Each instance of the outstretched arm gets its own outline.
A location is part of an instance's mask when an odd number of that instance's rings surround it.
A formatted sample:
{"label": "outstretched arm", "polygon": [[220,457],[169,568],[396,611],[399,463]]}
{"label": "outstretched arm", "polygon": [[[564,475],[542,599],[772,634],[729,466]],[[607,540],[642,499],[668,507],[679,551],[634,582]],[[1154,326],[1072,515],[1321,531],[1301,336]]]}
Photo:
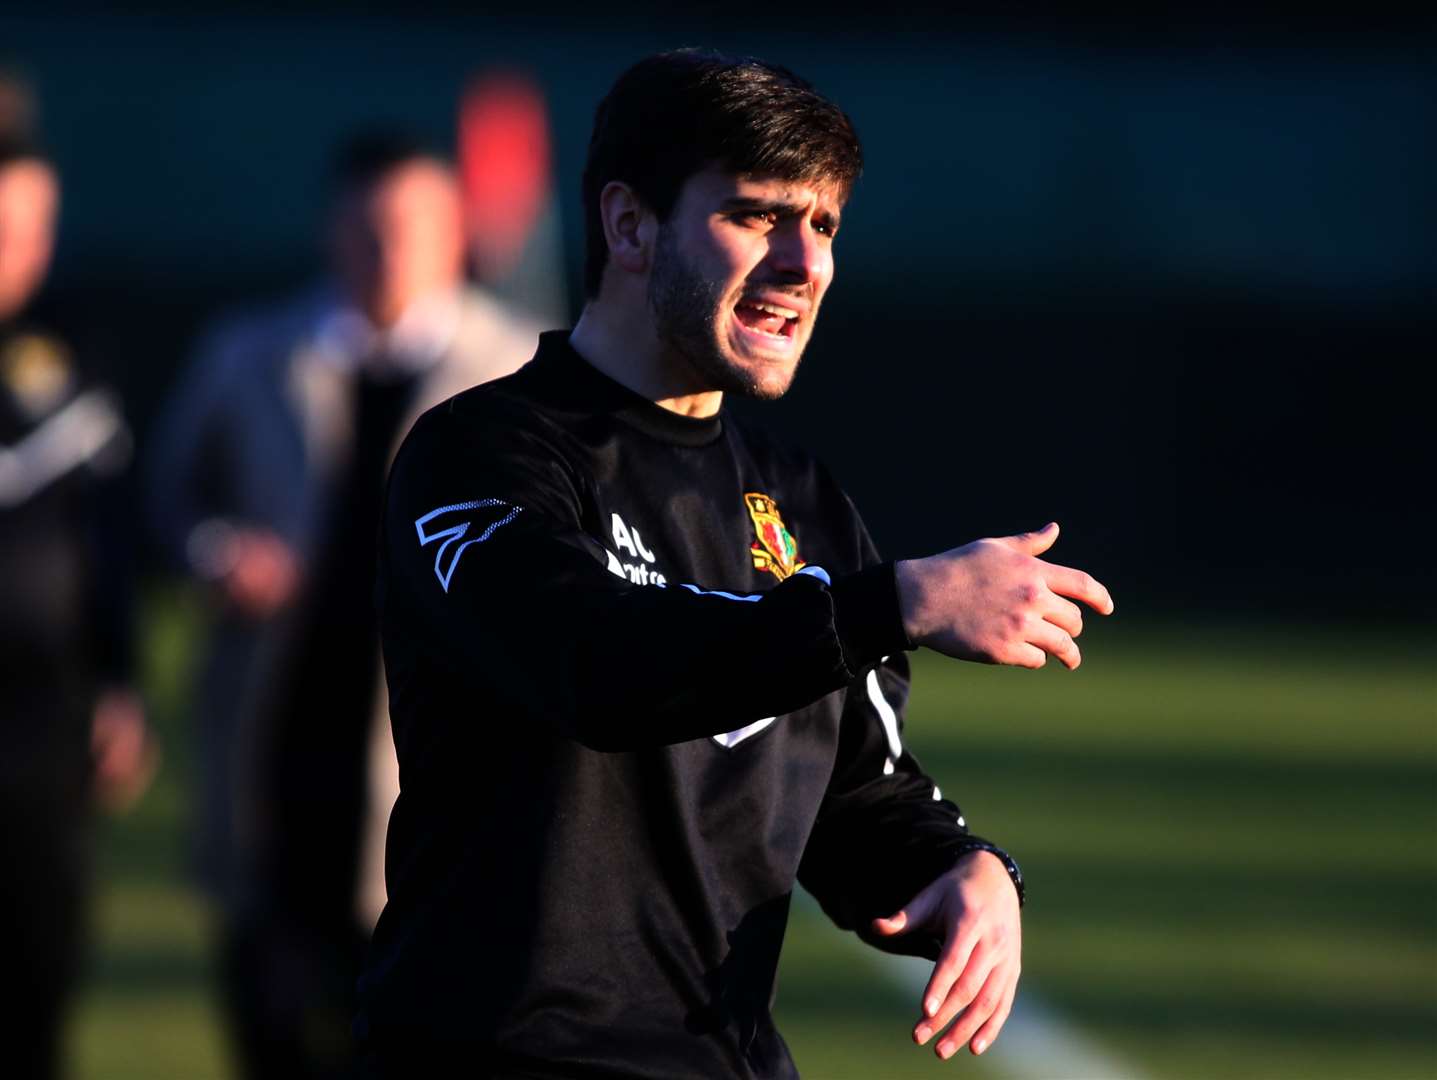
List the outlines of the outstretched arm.
{"label": "outstretched arm", "polygon": [[[441,669],[509,703],[556,734],[604,751],[633,750],[719,734],[758,720],[802,708],[849,682],[886,653],[905,646],[891,567],[879,566],[831,580],[817,567],[808,567],[762,594],[734,594],[701,582],[635,583],[602,540],[586,473],[561,450],[567,435],[518,404],[487,394],[436,409],[420,420],[401,449],[391,475],[381,559],[381,591],[387,665],[393,682],[422,688],[429,670]],[[636,643],[642,643],[642,665],[636,669]]]}

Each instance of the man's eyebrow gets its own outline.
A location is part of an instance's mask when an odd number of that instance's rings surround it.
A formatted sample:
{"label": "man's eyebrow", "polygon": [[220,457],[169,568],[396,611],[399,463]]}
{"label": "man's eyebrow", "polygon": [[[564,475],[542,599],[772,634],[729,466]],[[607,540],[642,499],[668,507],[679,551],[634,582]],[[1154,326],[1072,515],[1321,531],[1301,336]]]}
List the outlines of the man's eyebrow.
{"label": "man's eyebrow", "polygon": [[[731,196],[720,203],[720,211],[726,213],[742,211],[773,213],[783,216],[796,216],[803,213],[805,204],[780,199],[745,196]],[[842,218],[839,212],[819,209],[815,214],[815,218],[825,225],[836,231]]]}
{"label": "man's eyebrow", "polygon": [[791,214],[801,213],[801,206],[797,203],[778,199],[741,196],[733,196],[724,200],[719,209],[726,211],[747,210]]}

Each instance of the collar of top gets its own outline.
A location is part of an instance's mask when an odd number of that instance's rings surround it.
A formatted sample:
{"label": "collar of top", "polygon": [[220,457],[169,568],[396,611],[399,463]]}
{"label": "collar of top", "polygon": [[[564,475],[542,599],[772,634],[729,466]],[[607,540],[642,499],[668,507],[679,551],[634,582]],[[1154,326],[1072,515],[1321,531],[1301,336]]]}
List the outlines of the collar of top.
{"label": "collar of top", "polygon": [[595,368],[571,346],[568,331],[542,332],[534,362],[558,371],[562,370],[574,396],[569,404],[581,412],[603,412],[656,440],[675,445],[697,447],[713,443],[723,435],[724,408],[711,417],[688,417],[667,410],[617,382]]}

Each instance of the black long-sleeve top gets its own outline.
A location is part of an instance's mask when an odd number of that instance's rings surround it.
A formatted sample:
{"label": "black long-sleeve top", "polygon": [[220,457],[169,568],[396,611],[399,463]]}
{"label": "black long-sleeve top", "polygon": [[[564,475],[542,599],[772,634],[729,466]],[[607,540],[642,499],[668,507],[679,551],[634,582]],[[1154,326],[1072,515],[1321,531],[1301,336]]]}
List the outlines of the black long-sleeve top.
{"label": "black long-sleeve top", "polygon": [[0,741],[0,793],[31,809],[40,801],[60,813],[82,813],[89,762],[91,708],[100,686],[127,684],[131,671],[131,544],[125,521],[130,493],[122,474],[130,453],[130,435],[115,395],[86,377],[67,343],[46,328],[28,321],[0,324]]}
{"label": "black long-sleeve top", "polygon": [[703,420],[672,414],[601,375],[557,333],[544,335],[536,359],[515,375],[464,393],[424,415],[406,440],[390,474],[377,589],[402,790],[390,823],[386,869],[389,894],[362,982],[358,1033],[396,1073],[456,1052],[481,1075],[563,1077],[792,1077],[795,1068],[769,1014],[778,959],[795,879],[846,929],[894,912],[976,840],[899,740],[909,674],[892,566],[882,562],[850,501],[819,464],[722,414]]}

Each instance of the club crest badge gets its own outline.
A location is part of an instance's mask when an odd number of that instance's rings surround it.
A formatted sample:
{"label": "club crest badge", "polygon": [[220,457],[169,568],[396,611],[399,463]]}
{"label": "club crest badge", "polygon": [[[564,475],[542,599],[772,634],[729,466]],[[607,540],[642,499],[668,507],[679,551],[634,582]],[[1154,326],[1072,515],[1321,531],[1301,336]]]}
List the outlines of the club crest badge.
{"label": "club crest badge", "polygon": [[807,565],[799,558],[796,541],[785,525],[773,499],[763,493],[745,493],[745,503],[753,523],[757,539],[750,548],[755,569],[770,571],[781,582]]}

